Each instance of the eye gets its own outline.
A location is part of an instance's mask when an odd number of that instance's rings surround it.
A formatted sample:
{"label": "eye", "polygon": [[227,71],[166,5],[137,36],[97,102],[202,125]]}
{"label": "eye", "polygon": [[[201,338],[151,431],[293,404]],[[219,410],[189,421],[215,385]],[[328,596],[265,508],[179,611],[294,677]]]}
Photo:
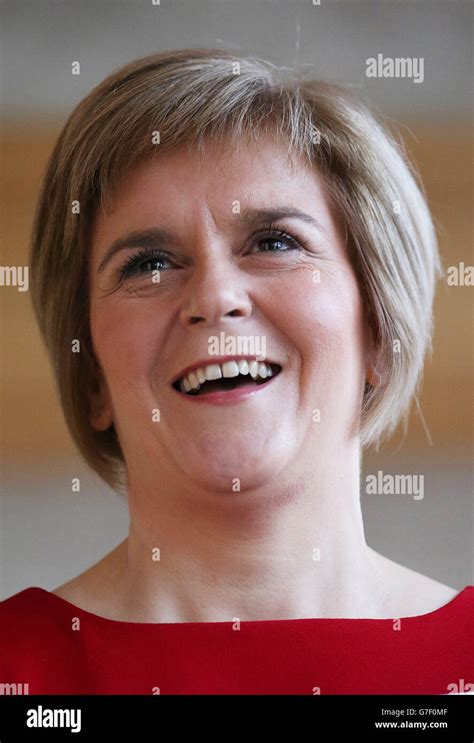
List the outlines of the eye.
{"label": "eye", "polygon": [[269,226],[262,237],[256,236],[256,246],[266,245],[270,246],[268,250],[264,249],[258,252],[286,252],[294,250],[302,250],[306,245],[308,241],[297,239],[291,235],[287,231]]}
{"label": "eye", "polygon": [[[259,246],[264,245],[270,245],[270,250],[264,250],[261,252],[282,252],[290,250],[299,249],[299,246],[290,238],[282,233],[276,235],[267,235],[265,238],[259,239],[258,244]],[[277,245],[284,246],[283,249],[276,247]]]}
{"label": "eye", "polygon": [[120,267],[120,276],[125,279],[143,273],[147,273],[156,270],[161,271],[166,269],[166,264],[173,265],[167,254],[161,251],[143,249],[136,254],[132,256]]}

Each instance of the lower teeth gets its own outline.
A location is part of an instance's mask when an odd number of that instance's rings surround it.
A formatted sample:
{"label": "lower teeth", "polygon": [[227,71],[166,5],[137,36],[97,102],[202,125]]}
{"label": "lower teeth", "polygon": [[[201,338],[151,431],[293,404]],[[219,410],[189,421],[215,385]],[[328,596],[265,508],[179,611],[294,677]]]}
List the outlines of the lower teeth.
{"label": "lower teeth", "polygon": [[203,386],[208,383],[203,383],[200,388],[191,390],[184,394],[193,395],[206,394],[213,391],[230,391],[239,386],[242,387],[244,386],[257,385],[261,384],[267,380],[260,377],[255,378],[251,377],[243,377],[238,383],[237,378],[221,378],[217,380],[211,380],[217,382],[217,385],[212,385],[211,389],[207,388],[203,391]]}

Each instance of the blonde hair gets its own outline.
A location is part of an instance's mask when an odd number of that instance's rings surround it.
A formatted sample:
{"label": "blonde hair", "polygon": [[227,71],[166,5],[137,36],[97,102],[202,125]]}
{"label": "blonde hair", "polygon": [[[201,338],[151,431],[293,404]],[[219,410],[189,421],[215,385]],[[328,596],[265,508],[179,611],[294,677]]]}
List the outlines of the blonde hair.
{"label": "blonde hair", "polygon": [[[366,385],[361,412],[360,439],[362,445],[377,444],[402,421],[406,427],[410,404],[420,382],[425,354],[431,345],[434,284],[440,269],[436,237],[426,202],[401,146],[362,103],[341,87],[312,80],[256,58],[241,58],[227,51],[211,49],[184,49],[153,55],[131,62],[105,79],[82,100],[69,117],[55,145],[46,170],[34,220],[30,258],[32,299],[39,326],[51,359],[61,404],[70,433],[89,465],[116,491],[124,487],[125,462],[114,426],[100,433],[90,426],[89,395],[95,391],[100,370],[94,354],[89,322],[88,267],[90,225],[97,210],[109,208],[123,175],[146,158],[184,143],[199,150],[208,139],[229,144],[274,133],[288,142],[288,154],[303,156],[323,176],[330,197],[346,231],[348,247],[359,284],[383,373],[380,386]],[[72,340],[80,339],[81,353],[71,353]],[[160,131],[160,145],[152,144],[152,132]],[[80,203],[80,214],[73,213],[72,202]]]}

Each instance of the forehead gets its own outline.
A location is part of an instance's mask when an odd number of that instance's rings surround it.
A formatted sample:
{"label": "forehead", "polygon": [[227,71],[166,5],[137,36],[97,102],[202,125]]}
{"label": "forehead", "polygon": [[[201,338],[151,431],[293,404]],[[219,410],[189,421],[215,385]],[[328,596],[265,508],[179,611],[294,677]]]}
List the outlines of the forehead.
{"label": "forehead", "polygon": [[231,222],[237,212],[252,208],[270,208],[276,205],[284,205],[297,208],[311,214],[330,231],[333,220],[323,182],[315,168],[297,155],[289,156],[288,147],[283,141],[269,138],[259,142],[250,142],[232,147],[221,144],[206,143],[203,152],[192,151],[185,145],[161,153],[139,164],[119,182],[112,208],[108,213],[98,212],[94,221],[92,243],[96,246],[117,236],[117,232],[158,225],[172,227],[176,230],[191,227],[200,220],[210,220],[217,228]]}

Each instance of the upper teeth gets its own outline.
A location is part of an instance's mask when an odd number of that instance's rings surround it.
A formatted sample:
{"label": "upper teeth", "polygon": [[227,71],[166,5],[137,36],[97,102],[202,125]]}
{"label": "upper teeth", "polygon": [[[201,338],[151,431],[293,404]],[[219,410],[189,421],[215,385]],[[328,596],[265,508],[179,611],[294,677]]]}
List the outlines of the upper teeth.
{"label": "upper teeth", "polygon": [[263,379],[272,376],[273,372],[269,364],[252,360],[241,360],[237,361],[228,361],[221,364],[213,364],[195,369],[180,380],[180,388],[182,392],[188,392],[191,390],[198,390],[205,381],[210,381],[224,377],[226,378],[237,377],[239,374],[246,375],[250,374],[255,380],[258,376]]}

